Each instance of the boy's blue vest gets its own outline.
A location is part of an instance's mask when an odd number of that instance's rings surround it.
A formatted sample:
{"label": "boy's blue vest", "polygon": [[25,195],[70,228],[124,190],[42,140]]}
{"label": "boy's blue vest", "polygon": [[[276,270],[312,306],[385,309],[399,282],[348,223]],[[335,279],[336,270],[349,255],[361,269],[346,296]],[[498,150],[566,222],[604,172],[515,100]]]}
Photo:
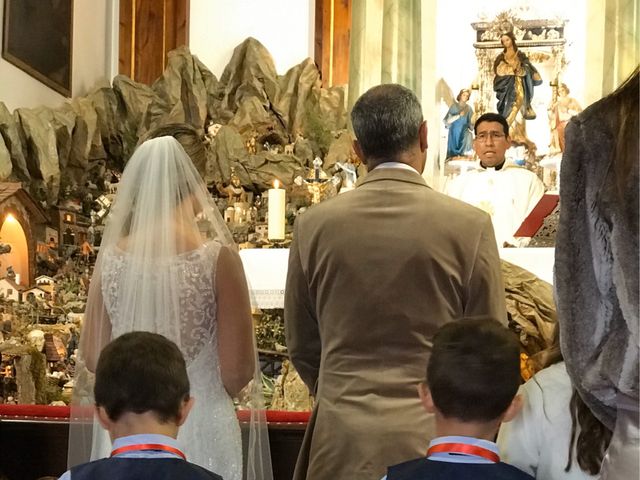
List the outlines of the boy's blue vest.
{"label": "boy's blue vest", "polygon": [[103,459],[77,466],[71,469],[71,480],[148,480],[222,480],[222,477],[203,468],[178,458],[119,458],[115,457]]}
{"label": "boy's blue vest", "polygon": [[421,458],[393,466],[388,468],[387,480],[510,480],[534,480],[533,477],[511,465],[502,462],[490,464],[484,464],[454,463],[442,461],[429,460],[425,458]]}

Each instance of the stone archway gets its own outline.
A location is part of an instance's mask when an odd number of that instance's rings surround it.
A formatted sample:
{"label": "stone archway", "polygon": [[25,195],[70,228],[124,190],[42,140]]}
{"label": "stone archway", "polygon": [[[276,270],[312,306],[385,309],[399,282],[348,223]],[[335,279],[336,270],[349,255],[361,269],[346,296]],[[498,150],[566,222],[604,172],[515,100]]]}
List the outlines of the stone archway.
{"label": "stone archway", "polygon": [[14,212],[8,212],[1,217],[2,223],[0,229],[0,242],[11,244],[11,252],[0,256],[0,278],[6,276],[6,270],[8,266],[12,266],[16,276],[16,282],[29,287],[30,277],[30,252],[28,239],[24,228]]}

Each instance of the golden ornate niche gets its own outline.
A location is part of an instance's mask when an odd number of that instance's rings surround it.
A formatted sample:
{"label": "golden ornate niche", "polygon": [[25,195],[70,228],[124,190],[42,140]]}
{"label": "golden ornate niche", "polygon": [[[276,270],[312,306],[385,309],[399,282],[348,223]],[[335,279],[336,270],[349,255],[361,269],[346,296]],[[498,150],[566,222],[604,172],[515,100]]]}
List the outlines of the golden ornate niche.
{"label": "golden ornate niche", "polygon": [[[566,19],[544,19],[522,20],[512,11],[501,12],[492,22],[476,22],[471,24],[476,33],[476,40],[473,44],[478,64],[478,73],[472,89],[476,92],[474,110],[478,116],[486,112],[497,112],[497,101],[493,86],[494,76],[493,66],[497,57],[502,51],[500,36],[507,32],[513,32],[519,49],[526,55],[542,77],[543,84],[536,88],[536,96],[539,90],[548,89],[557,84],[558,79],[566,67],[565,50],[566,40],[564,34]],[[544,122],[546,128],[548,122],[546,112],[539,111],[535,120],[516,119],[526,139],[526,124],[533,122]],[[535,150],[535,141],[529,145]]]}

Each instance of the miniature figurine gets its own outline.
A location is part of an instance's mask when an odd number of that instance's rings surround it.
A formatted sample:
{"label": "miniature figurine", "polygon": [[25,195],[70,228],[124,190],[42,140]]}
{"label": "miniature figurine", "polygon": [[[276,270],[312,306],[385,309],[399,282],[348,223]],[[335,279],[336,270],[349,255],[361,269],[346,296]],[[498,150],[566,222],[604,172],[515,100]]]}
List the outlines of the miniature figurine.
{"label": "miniature figurine", "polygon": [[235,168],[232,168],[231,173],[230,184],[223,188],[220,184],[216,185],[217,191],[222,195],[228,197],[228,205],[232,205],[235,203],[240,202],[244,203],[247,199],[246,193],[241,184],[240,178],[236,175]]}
{"label": "miniature figurine", "polygon": [[12,266],[10,264],[7,268],[6,274],[6,278],[11,280],[14,281],[16,280],[16,274]]}
{"label": "miniature figurine", "polygon": [[249,154],[256,154],[256,137],[257,136],[253,135],[246,141],[245,146]]}
{"label": "miniature figurine", "polygon": [[221,124],[215,123],[211,120],[207,128],[207,134],[206,136],[208,137],[209,141],[214,141],[213,140],[217,135],[222,126]]}
{"label": "miniature figurine", "polygon": [[350,190],[353,190],[357,181],[357,169],[355,165],[351,163],[347,162],[344,163],[340,162],[336,162],[336,166],[343,172],[344,176],[341,187],[338,193],[343,193]]}
{"label": "miniature figurine", "polygon": [[66,347],[67,351],[70,355],[78,348],[79,342],[79,336],[76,328],[73,324],[69,327],[70,337]]}
{"label": "miniature figurine", "polygon": [[85,240],[81,246],[81,253],[82,257],[86,264],[87,262],[88,264],[91,254],[93,254],[94,250],[92,246],[88,241],[89,240]]}

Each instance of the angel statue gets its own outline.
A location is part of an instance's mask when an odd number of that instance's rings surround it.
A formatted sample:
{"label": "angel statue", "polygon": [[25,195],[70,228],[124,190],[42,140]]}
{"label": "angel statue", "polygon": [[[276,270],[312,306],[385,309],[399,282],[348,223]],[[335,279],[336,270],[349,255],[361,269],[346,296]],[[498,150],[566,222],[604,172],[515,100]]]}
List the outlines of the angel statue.
{"label": "angel statue", "polygon": [[473,149],[472,144],[473,140],[472,135],[472,126],[473,109],[467,103],[470,97],[470,90],[462,88],[456,97],[456,101],[451,105],[444,119],[445,126],[449,129],[448,137],[446,158],[471,157],[470,153]]}
{"label": "angel statue", "polygon": [[552,103],[549,108],[550,118],[550,123],[552,127],[552,148],[564,152],[565,143],[564,138],[564,133],[566,126],[571,118],[582,110],[581,106],[575,98],[569,96],[570,91],[565,83],[560,83],[557,87],[557,93],[554,97]]}

